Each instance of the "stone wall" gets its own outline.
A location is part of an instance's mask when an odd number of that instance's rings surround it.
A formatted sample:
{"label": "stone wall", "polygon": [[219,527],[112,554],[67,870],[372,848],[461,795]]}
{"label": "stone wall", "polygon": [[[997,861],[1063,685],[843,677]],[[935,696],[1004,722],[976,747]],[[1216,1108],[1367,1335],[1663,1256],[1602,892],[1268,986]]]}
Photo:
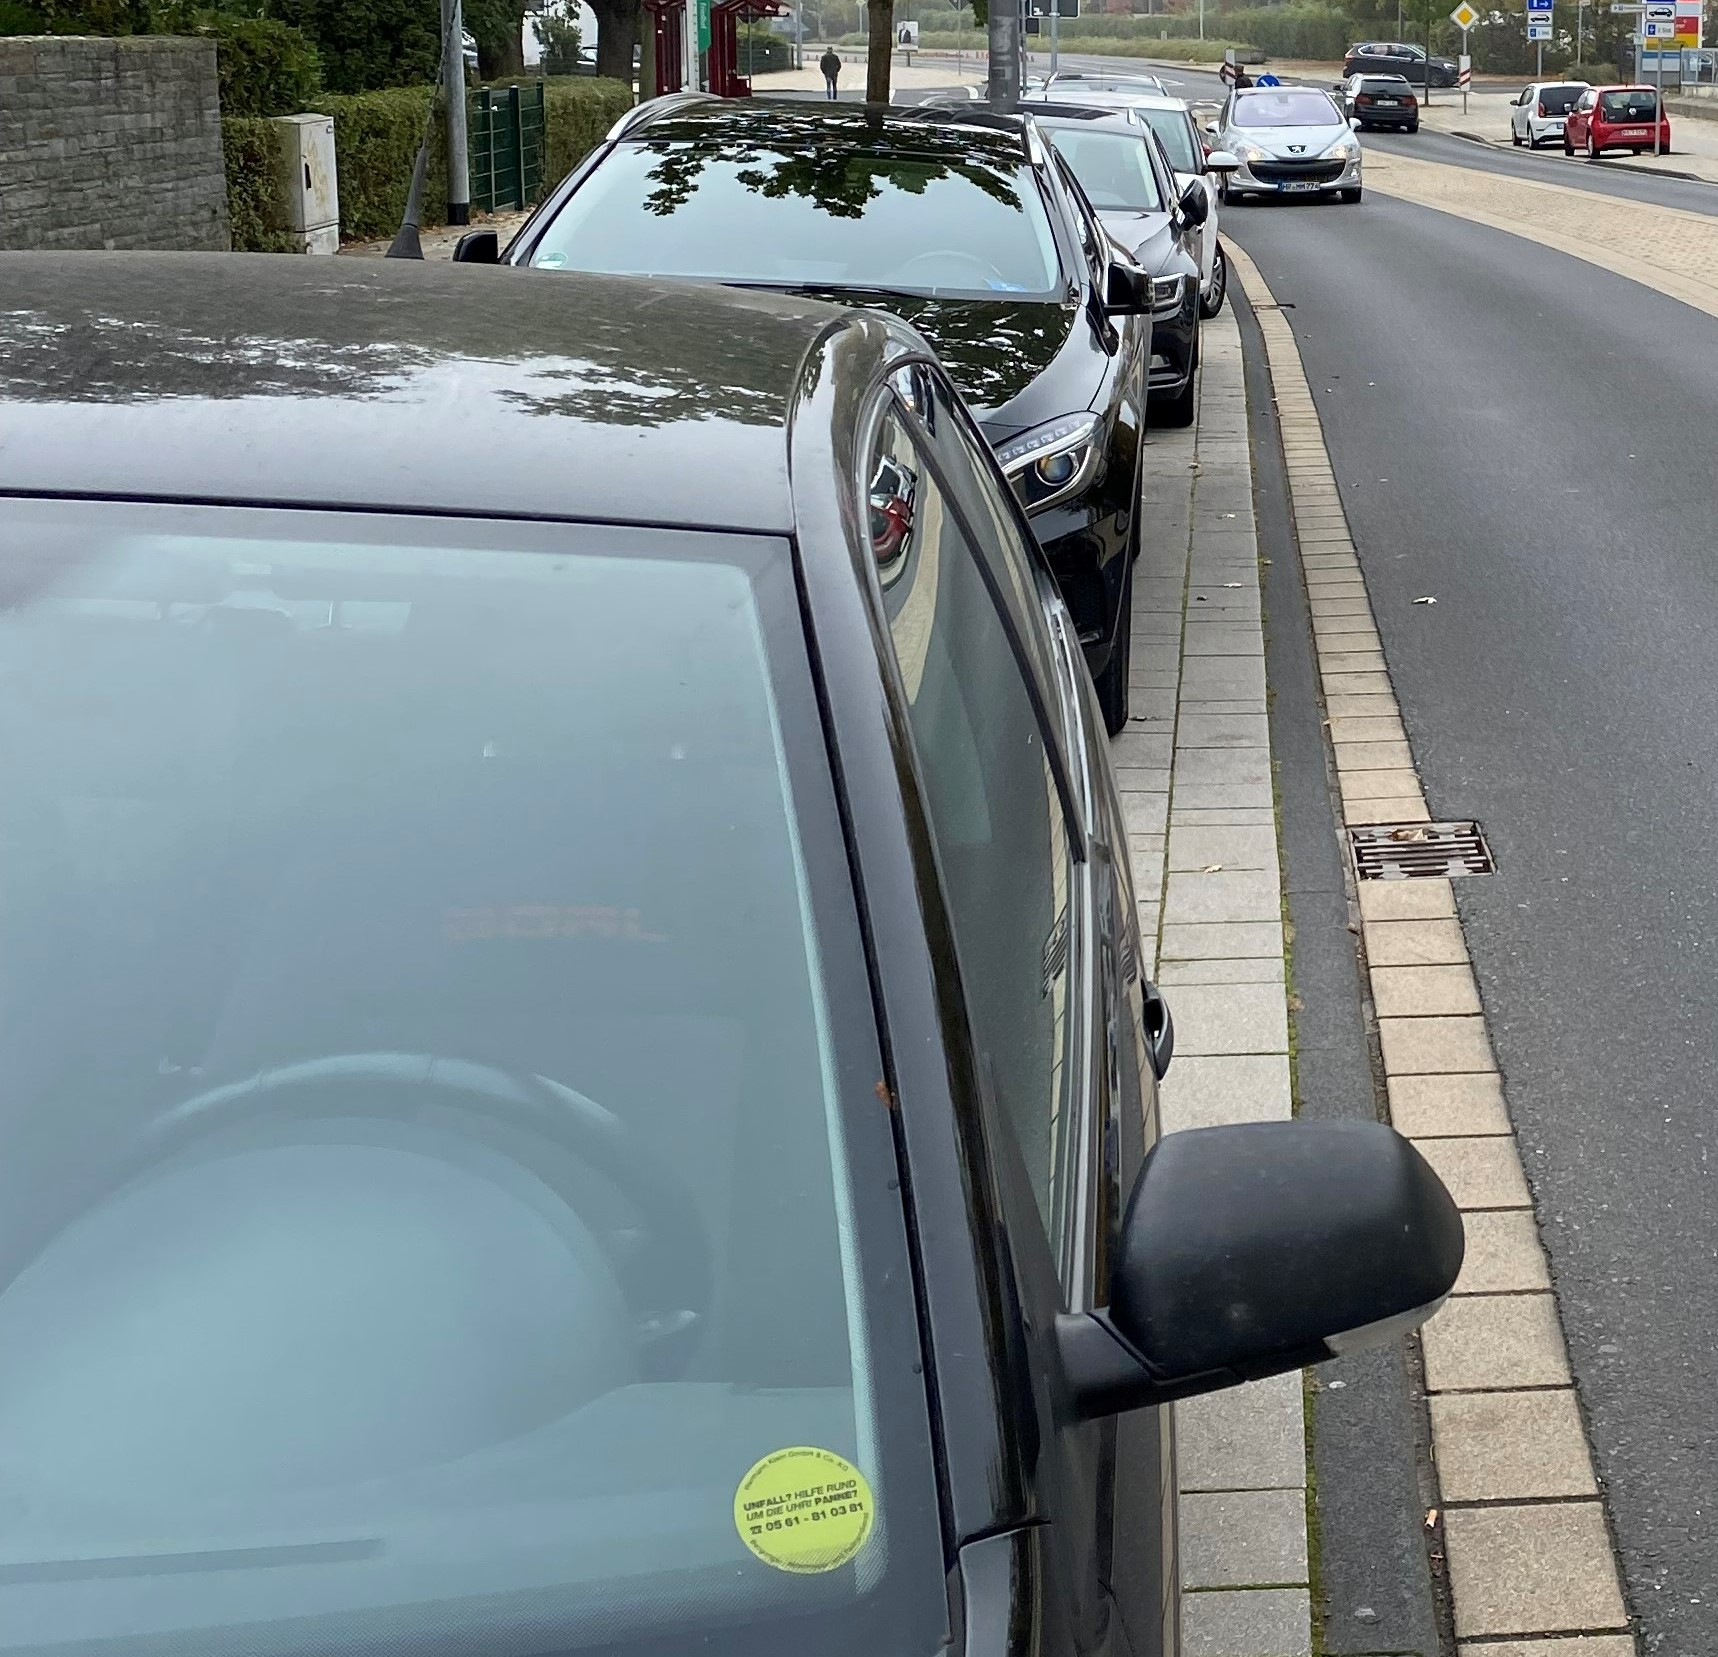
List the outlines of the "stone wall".
{"label": "stone wall", "polygon": [[119,248],[227,250],[229,238],[215,45],[209,40],[141,36],[124,38],[0,37],[0,249],[86,249]]}

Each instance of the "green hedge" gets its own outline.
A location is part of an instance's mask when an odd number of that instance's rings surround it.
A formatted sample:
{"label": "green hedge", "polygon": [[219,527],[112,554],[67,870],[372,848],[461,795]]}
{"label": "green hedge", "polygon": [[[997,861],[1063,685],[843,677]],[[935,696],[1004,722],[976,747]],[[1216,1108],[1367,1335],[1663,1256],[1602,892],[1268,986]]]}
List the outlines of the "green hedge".
{"label": "green hedge", "polygon": [[[342,236],[350,241],[391,239],[403,217],[419,143],[432,107],[432,90],[426,86],[347,95],[321,94],[314,108],[334,119]],[[548,79],[545,94],[545,180],[550,186],[569,172],[631,104],[631,91],[618,82],[581,75]],[[223,119],[229,210],[236,250],[282,251],[288,239],[268,229],[266,219],[273,188],[274,135],[268,120],[232,115]],[[446,158],[439,125],[432,141],[422,217],[425,227],[445,223]]]}
{"label": "green hedge", "polygon": [[545,113],[547,128],[545,179],[549,187],[559,182],[600,140],[633,103],[632,89],[618,80],[585,76],[550,77],[546,82]]}
{"label": "green hedge", "polygon": [[269,227],[277,154],[277,134],[269,118],[237,115],[222,117],[222,142],[233,250],[243,252],[277,252],[290,250],[289,237]]}
{"label": "green hedge", "polygon": [[740,27],[737,32],[736,62],[739,74],[750,75],[793,69],[792,41],[762,25],[755,24]]}

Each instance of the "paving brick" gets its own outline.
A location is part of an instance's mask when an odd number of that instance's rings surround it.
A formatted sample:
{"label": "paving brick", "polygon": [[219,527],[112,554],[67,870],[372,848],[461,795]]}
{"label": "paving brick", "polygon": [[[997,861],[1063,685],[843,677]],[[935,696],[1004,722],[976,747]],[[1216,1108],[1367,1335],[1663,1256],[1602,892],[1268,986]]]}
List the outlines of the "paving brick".
{"label": "paving brick", "polygon": [[1211,874],[1175,872],[1168,876],[1165,901],[1166,919],[1172,925],[1207,923],[1262,922],[1279,918],[1281,910],[1278,882],[1275,870],[1225,871]]}
{"label": "paving brick", "polygon": [[1269,745],[1268,719],[1264,713],[1221,715],[1202,715],[1183,712],[1176,727],[1176,742],[1178,749],[1267,749]]}
{"label": "paving brick", "polygon": [[1263,1590],[1195,1592],[1182,1595],[1182,1657],[1306,1657],[1310,1652],[1310,1600],[1306,1589],[1267,1589]]}
{"label": "paving brick", "polygon": [[1575,1632],[1625,1627],[1626,1619],[1603,1515],[1597,1502],[1566,1502],[1537,1505],[1451,1510],[1445,1515],[1445,1540],[1451,1580],[1456,1632],[1462,1638],[1499,1634]]}
{"label": "paving brick", "polygon": [[1176,789],[1210,786],[1262,786],[1268,789],[1272,782],[1269,749],[1258,747],[1230,747],[1190,748],[1183,745],[1176,748],[1174,774]]}
{"label": "paving brick", "polygon": [[[1365,921],[1364,937],[1369,965],[1373,967],[1465,963],[1468,957],[1460,924],[1452,918],[1409,921]],[[1363,912],[1369,883],[1360,883]]]}
{"label": "paving brick", "polygon": [[[1344,801],[1403,799],[1422,800],[1420,775],[1410,767],[1378,770],[1344,770],[1339,775],[1341,794]],[[1400,881],[1367,881],[1365,886],[1420,884],[1417,880],[1412,882]],[[1346,698],[1345,700],[1367,700],[1363,698]]]}
{"label": "paving brick", "polygon": [[1183,1586],[1187,1589],[1303,1585],[1308,1581],[1306,1502],[1303,1490],[1277,1490],[1191,1494],[1182,1499],[1180,1510],[1180,1551]]}
{"label": "paving brick", "polygon": [[1343,693],[1326,695],[1326,711],[1332,720],[1347,720],[1365,718],[1387,718],[1399,721],[1397,700],[1391,692],[1360,693]]}
{"label": "paving brick", "polygon": [[1125,830],[1130,836],[1138,834],[1162,834],[1167,833],[1169,796],[1166,792],[1124,792],[1119,796]]}
{"label": "paving brick", "polygon": [[1169,838],[1168,867],[1173,870],[1202,872],[1214,864],[1222,871],[1247,870],[1279,870],[1278,851],[1274,827],[1190,827],[1172,825]]}
{"label": "paving brick", "polygon": [[1560,1638],[1550,1641],[1506,1641],[1458,1642],[1459,1657],[1638,1657],[1636,1643],[1631,1635],[1618,1634]]}
{"label": "paving brick", "polygon": [[1528,1208],[1531,1201],[1512,1136],[1462,1138],[1446,1137],[1416,1141],[1416,1147],[1439,1176],[1461,1209]]}
{"label": "paving brick", "polygon": [[1305,1417],[1301,1375],[1290,1373],[1174,1405],[1180,1482],[1183,1491],[1285,1488],[1299,1491],[1305,1484]]}
{"label": "paving brick", "polygon": [[1166,924],[1162,933],[1161,955],[1164,960],[1175,959],[1187,960],[1283,956],[1283,941],[1280,920],[1270,922]]}
{"label": "paving brick", "polygon": [[1283,985],[1285,981],[1285,965],[1280,957],[1190,961],[1171,961],[1164,963],[1157,976],[1158,986],[1221,984],[1271,983]]}
{"label": "paving brick", "polygon": [[1379,1018],[1380,1037],[1386,1072],[1390,1075],[1487,1071],[1496,1069],[1483,1017]]}
{"label": "paving brick", "polygon": [[1547,1291],[1551,1287],[1547,1263],[1532,1211],[1527,1209],[1465,1212],[1462,1217],[1466,1237],[1463,1264],[1454,1289],[1455,1295]]}
{"label": "paving brick", "polygon": [[1569,1385],[1569,1373],[1560,1326],[1550,1294],[1453,1297],[1420,1331],[1429,1392],[1513,1389]]}
{"label": "paving brick", "polygon": [[1380,880],[1360,882],[1358,888],[1362,916],[1369,921],[1420,920],[1453,917],[1455,913],[1450,880],[1435,878],[1413,878],[1402,880]]}
{"label": "paving brick", "polygon": [[1505,1106],[1501,1079],[1494,1073],[1390,1077],[1387,1081],[1391,1123],[1409,1139],[1506,1135],[1512,1129]]}
{"label": "paving brick", "polygon": [[1166,736],[1138,734],[1126,731],[1110,739],[1111,763],[1118,768],[1152,768],[1167,771],[1173,760],[1173,740]]}
{"label": "paving brick", "polygon": [[1211,986],[1182,986],[1171,1002],[1175,1023],[1177,1056],[1287,1053],[1287,1013],[1283,987],[1273,984],[1231,984]]}
{"label": "paving brick", "polygon": [[1598,1493],[1573,1390],[1438,1395],[1429,1400],[1440,1490],[1447,1503],[1591,1496]]}
{"label": "paving brick", "polygon": [[1380,1016],[1470,1015],[1481,1011],[1477,988],[1469,968],[1462,965],[1437,965],[1433,966],[1383,967],[1371,969],[1370,979],[1375,1006]]}
{"label": "paving brick", "polygon": [[1346,825],[1355,826],[1385,823],[1431,822],[1429,809],[1422,798],[1354,799],[1344,795],[1343,818]]}
{"label": "paving brick", "polygon": [[1404,741],[1382,741],[1360,742],[1337,740],[1334,745],[1335,760],[1339,771],[1366,771],[1384,769],[1412,768],[1414,763],[1410,745]]}

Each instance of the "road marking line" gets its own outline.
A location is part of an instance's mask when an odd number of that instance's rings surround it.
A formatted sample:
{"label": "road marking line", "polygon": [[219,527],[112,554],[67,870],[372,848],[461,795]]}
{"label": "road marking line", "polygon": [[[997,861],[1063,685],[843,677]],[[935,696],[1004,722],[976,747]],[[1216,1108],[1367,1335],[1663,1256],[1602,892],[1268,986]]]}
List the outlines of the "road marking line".
{"label": "road marking line", "polygon": [[[1473,1657],[1501,1648],[1465,1643],[1513,1636],[1602,1635],[1628,1628],[1616,1562],[1584,1432],[1566,1430],[1579,1416],[1560,1322],[1482,1011],[1449,1007],[1474,989],[1449,880],[1358,884],[1356,906],[1366,965],[1378,983],[1376,1011],[1391,1119],[1446,1180],[1470,1230],[1470,1260],[1447,1306],[1421,1332],[1436,1478],[1449,1466],[1441,1517],[1458,1639]],[[1384,716],[1330,721],[1345,821],[1431,820],[1368,602],[1323,626],[1315,608],[1312,639],[1327,695],[1363,639],[1369,695]],[[1320,517],[1352,545],[1335,490],[1321,423],[1290,327],[1253,260],[1231,242],[1229,260],[1261,328],[1285,448],[1291,503],[1318,498]],[[1308,592],[1321,563],[1296,523]],[[1363,796],[1349,787],[1385,772],[1391,777],[1389,794]],[[1523,1492],[1506,1507],[1489,1507],[1491,1483]],[[1340,727],[1352,723],[1363,740],[1347,742]],[[1585,1640],[1556,1647],[1575,1657]],[[1511,1436],[1537,1422],[1529,1441]]]}

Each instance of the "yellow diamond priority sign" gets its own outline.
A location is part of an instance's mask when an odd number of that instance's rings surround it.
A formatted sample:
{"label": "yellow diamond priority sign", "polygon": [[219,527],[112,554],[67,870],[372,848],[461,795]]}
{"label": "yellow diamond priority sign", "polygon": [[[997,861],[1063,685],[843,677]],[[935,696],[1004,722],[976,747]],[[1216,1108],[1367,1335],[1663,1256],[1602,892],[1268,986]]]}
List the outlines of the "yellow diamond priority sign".
{"label": "yellow diamond priority sign", "polygon": [[1479,21],[1480,15],[1467,0],[1463,0],[1450,15],[1452,21],[1465,32]]}

